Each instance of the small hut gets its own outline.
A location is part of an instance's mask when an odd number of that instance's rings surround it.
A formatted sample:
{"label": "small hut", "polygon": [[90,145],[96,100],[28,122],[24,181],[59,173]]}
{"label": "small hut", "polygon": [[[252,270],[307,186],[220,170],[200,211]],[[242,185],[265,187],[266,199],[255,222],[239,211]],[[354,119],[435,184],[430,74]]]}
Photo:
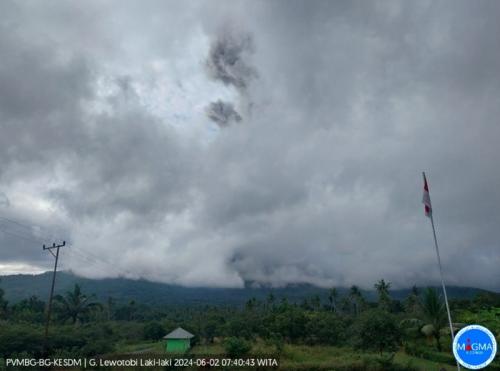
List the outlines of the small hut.
{"label": "small hut", "polygon": [[194,336],[194,335],[185,330],[179,327],[168,334],[163,337],[166,339],[166,351],[172,353],[181,353],[187,351],[191,346],[191,340]]}

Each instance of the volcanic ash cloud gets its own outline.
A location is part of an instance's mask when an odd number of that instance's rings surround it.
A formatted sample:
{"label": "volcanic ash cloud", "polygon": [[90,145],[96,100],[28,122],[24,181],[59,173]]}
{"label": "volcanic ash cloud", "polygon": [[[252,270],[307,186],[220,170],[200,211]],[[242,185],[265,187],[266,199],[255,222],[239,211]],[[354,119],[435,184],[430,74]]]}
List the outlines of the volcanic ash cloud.
{"label": "volcanic ash cloud", "polygon": [[[248,34],[226,28],[219,33],[211,45],[206,62],[207,73],[211,79],[221,82],[227,86],[233,86],[238,92],[241,99],[247,96],[246,91],[249,84],[253,78],[257,77],[257,72],[248,61],[254,50],[253,38]],[[233,123],[242,121],[242,116],[231,102],[225,102],[220,99],[210,103],[206,110],[206,115],[221,128],[229,126]]]}

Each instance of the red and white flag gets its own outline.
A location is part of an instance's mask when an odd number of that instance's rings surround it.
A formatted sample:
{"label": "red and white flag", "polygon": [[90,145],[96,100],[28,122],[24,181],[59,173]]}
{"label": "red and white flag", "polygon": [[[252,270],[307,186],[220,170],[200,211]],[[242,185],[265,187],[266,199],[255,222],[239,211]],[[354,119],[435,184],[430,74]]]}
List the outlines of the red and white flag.
{"label": "red and white flag", "polygon": [[432,213],[432,209],[429,191],[428,184],[426,178],[425,173],[423,173],[424,183],[424,189],[422,202],[425,206],[425,214],[427,217],[431,217]]}

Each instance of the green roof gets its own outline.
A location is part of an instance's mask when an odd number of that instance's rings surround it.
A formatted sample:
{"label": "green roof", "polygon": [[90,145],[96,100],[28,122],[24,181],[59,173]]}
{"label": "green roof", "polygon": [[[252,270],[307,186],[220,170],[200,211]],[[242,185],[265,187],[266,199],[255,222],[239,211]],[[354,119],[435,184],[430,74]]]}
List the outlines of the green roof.
{"label": "green roof", "polygon": [[195,336],[194,335],[185,330],[180,327],[179,327],[168,334],[164,336],[164,339],[190,339]]}

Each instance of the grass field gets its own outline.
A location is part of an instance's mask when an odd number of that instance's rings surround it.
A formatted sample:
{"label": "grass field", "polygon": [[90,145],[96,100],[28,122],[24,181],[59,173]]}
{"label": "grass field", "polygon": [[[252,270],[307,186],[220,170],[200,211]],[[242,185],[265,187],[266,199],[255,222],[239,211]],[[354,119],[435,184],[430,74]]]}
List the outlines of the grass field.
{"label": "grass field", "polygon": [[120,343],[116,345],[116,353],[139,353],[146,352],[163,353],[165,346],[163,342],[159,341],[145,341],[145,342],[130,344],[122,344]]}

